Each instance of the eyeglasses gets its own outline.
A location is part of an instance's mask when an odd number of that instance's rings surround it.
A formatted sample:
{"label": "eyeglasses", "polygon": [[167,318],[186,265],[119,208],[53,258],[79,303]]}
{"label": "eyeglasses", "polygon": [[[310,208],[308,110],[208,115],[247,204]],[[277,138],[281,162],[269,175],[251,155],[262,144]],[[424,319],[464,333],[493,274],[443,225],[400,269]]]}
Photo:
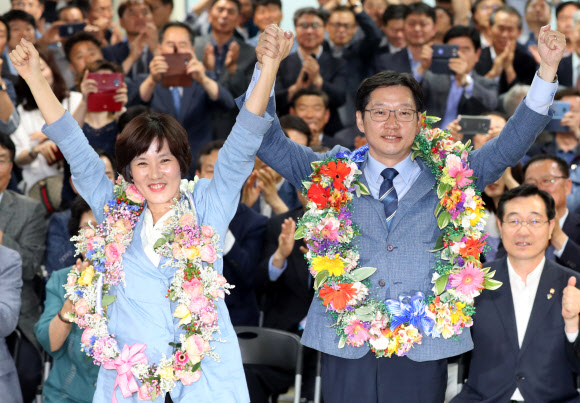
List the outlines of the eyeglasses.
{"label": "eyeglasses", "polygon": [[295,26],[298,28],[304,29],[305,30],[309,28],[317,29],[323,27],[323,24],[318,22],[306,23],[308,22],[301,22],[303,23],[299,23]]}
{"label": "eyeglasses", "polygon": [[370,113],[370,116],[373,121],[379,122],[383,122],[388,120],[391,112],[394,112],[395,119],[402,122],[409,122],[413,120],[414,116],[417,111],[412,109],[403,109],[391,110],[380,108],[366,109],[365,111]]}
{"label": "eyeglasses", "polygon": [[343,28],[347,30],[351,29],[355,27],[355,24],[347,23],[332,22],[331,24],[329,21],[328,26],[337,29]]}
{"label": "eyeglasses", "polygon": [[548,187],[552,185],[559,179],[567,179],[567,177],[563,176],[547,176],[549,177],[545,177],[538,180],[534,179],[531,179],[525,180],[525,184],[530,184],[538,186],[539,185],[546,187]]}
{"label": "eyeglasses", "polygon": [[526,220],[519,219],[515,219],[502,222],[509,228],[512,229],[518,229],[524,225],[525,224],[527,225],[529,229],[535,229],[539,228],[543,225],[549,221],[547,220],[542,220],[534,218]]}

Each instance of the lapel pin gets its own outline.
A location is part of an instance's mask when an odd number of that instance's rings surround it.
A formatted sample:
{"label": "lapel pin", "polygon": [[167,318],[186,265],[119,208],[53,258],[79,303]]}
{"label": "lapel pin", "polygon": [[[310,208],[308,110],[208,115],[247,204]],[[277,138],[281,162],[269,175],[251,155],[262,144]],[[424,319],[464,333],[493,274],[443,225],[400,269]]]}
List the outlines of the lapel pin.
{"label": "lapel pin", "polygon": [[554,293],[555,293],[554,287],[553,289],[552,287],[549,291],[549,294],[547,294],[547,298],[548,300],[552,298]]}
{"label": "lapel pin", "polygon": [[554,296],[551,294],[547,294],[547,298],[548,300],[552,298]]}

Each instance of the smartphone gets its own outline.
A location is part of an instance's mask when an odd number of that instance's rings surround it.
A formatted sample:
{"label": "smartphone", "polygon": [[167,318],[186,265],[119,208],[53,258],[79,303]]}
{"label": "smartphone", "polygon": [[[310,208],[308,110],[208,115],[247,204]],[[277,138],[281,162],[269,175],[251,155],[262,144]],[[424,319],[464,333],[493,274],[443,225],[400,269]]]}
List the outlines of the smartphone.
{"label": "smartphone", "polygon": [[566,101],[553,101],[551,108],[554,112],[551,121],[546,125],[545,130],[549,131],[558,132],[569,132],[570,128],[567,126],[562,126],[561,121],[563,117],[566,113],[570,111],[570,103]]}
{"label": "smartphone", "polygon": [[63,25],[59,26],[59,36],[62,38],[66,38],[71,36],[78,32],[84,31],[85,26],[86,28],[86,23],[82,22],[84,23],[75,23]]}
{"label": "smartphone", "polygon": [[113,112],[122,110],[123,105],[120,103],[115,101],[114,98],[118,89],[122,87],[124,82],[122,73],[88,73],[87,78],[95,80],[97,85],[97,92],[89,94],[87,101],[87,105],[88,111],[93,112],[108,111]]}
{"label": "smartphone", "polygon": [[437,44],[432,45],[433,52],[432,61],[430,69],[433,73],[440,74],[444,74],[451,75],[455,74],[449,67],[449,59],[458,57],[459,45]]}
{"label": "smartphone", "polygon": [[458,123],[461,128],[461,132],[465,135],[486,134],[490,129],[491,121],[490,117],[481,116],[459,115],[458,118],[459,119]]}
{"label": "smartphone", "polygon": [[161,81],[162,86],[166,88],[171,87],[190,87],[192,84],[192,79],[191,75],[187,74],[187,66],[191,58],[191,54],[187,53],[169,53],[163,55],[169,67],[167,72],[163,74]]}

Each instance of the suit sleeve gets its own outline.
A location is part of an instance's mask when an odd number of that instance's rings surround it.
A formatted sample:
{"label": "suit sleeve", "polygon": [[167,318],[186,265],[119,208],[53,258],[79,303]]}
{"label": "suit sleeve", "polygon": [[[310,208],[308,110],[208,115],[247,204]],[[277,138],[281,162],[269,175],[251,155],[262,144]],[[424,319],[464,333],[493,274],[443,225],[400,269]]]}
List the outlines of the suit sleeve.
{"label": "suit sleeve", "polygon": [[269,263],[270,259],[277,249],[278,247],[278,240],[281,230],[281,216],[275,216],[268,220],[266,227],[260,263],[255,278],[256,290],[263,292],[268,286],[270,282],[269,271]]}
{"label": "suit sleeve", "polygon": [[347,81],[347,73],[346,64],[343,59],[332,58],[331,61],[338,64],[336,72],[331,81],[323,77],[322,91],[324,91],[328,96],[330,101],[329,103],[331,107],[339,107],[345,103],[346,99],[346,92],[344,83]]}
{"label": "suit sleeve", "polygon": [[47,229],[47,224],[43,215],[44,211],[38,202],[34,201],[27,205],[27,208],[17,213],[26,220],[22,226],[22,230],[16,238],[6,233],[3,234],[3,245],[19,253],[22,260],[22,276],[23,280],[32,280],[38,272],[44,255]]}
{"label": "suit sleeve", "polygon": [[557,259],[560,264],[571,269],[575,271],[580,271],[580,246],[573,239],[569,237],[561,256]]}
{"label": "suit sleeve", "polygon": [[22,275],[22,261],[20,257],[16,252],[12,251],[5,247],[0,246],[0,338],[4,338],[13,332],[17,325],[21,303]]}
{"label": "suit sleeve", "polygon": [[473,86],[473,95],[470,99],[465,98],[465,91],[462,97],[466,103],[471,104],[472,109],[495,110],[497,106],[498,98],[498,86],[495,81],[491,80],[474,79]]}
{"label": "suit sleeve", "polygon": [[370,62],[379,46],[382,39],[383,34],[372,18],[370,18],[366,12],[363,11],[358,14],[354,15],[361,29],[364,34],[364,38],[355,43],[356,48],[355,50],[356,56],[366,63]]}

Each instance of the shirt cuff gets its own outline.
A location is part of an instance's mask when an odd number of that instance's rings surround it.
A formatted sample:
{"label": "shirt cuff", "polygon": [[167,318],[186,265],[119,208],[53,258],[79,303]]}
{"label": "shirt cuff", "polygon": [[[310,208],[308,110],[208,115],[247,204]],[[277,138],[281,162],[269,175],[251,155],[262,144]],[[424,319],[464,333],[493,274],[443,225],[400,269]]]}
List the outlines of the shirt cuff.
{"label": "shirt cuff", "polygon": [[228,229],[225,236],[223,254],[224,256],[228,254],[231,250],[235,242],[235,238],[232,232]]}
{"label": "shirt cuff", "polygon": [[[256,62],[253,73],[251,81],[246,92],[244,103],[248,99],[258,81],[259,78],[261,74],[261,70],[258,69],[258,63]],[[275,81],[270,94],[270,97],[274,96]]]}
{"label": "shirt cuff", "polygon": [[474,84],[473,79],[469,84],[468,86],[464,87],[464,92],[463,94],[466,99],[470,99],[473,95]]}
{"label": "shirt cuff", "polygon": [[572,333],[565,332],[567,338],[570,343],[574,343],[576,340],[579,333],[577,330],[576,332]]}
{"label": "shirt cuff", "polygon": [[547,115],[549,108],[552,104],[554,97],[558,87],[558,81],[551,83],[544,81],[536,72],[530,89],[525,99],[526,106],[538,114]]}
{"label": "shirt cuff", "polygon": [[568,237],[565,242],[563,244],[561,249],[557,250],[554,248],[553,254],[560,259],[565,249],[569,239]]}
{"label": "shirt cuff", "polygon": [[284,263],[281,269],[276,267],[272,264],[273,258],[274,255],[272,255],[269,260],[268,264],[269,280],[273,282],[277,281],[278,279],[287,267],[287,260],[284,260]]}

